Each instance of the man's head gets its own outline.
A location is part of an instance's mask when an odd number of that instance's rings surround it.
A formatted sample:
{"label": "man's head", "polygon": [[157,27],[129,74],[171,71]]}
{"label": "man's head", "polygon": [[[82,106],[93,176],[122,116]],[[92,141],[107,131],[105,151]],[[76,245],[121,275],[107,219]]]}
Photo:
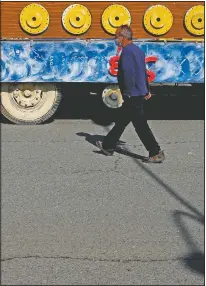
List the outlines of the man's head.
{"label": "man's head", "polygon": [[115,40],[117,45],[121,47],[124,47],[132,42],[132,38],[133,34],[132,30],[129,26],[125,25],[120,26],[122,27],[117,28],[115,35]]}

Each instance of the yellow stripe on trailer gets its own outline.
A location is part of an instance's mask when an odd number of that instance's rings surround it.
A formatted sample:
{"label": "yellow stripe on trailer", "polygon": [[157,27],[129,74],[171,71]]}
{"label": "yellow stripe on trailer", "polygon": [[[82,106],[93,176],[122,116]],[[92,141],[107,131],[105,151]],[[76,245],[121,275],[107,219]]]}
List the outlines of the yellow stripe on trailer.
{"label": "yellow stripe on trailer", "polygon": [[156,38],[153,40],[158,41],[158,40],[161,41],[183,41],[187,42],[185,41],[198,42],[204,42],[204,39],[187,38]]}

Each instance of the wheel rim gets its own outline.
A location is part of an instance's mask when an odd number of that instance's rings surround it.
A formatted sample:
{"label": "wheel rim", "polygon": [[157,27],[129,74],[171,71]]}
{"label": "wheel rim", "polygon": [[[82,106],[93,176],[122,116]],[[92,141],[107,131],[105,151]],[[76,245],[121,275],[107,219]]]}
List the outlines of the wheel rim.
{"label": "wheel rim", "polygon": [[42,102],[42,99],[44,95],[41,89],[37,90],[32,90],[26,89],[22,90],[22,89],[17,88],[13,91],[11,91],[10,95],[12,102],[18,106],[16,107],[23,108],[33,108],[37,106],[38,104]]}
{"label": "wheel rim", "polygon": [[1,102],[3,107],[10,115],[19,120],[29,121],[36,120],[40,118],[46,114],[52,107],[55,102],[56,98],[56,89],[54,84],[30,84],[24,83],[22,84],[7,84],[3,85],[3,88],[1,94]]}
{"label": "wheel rim", "polygon": [[116,85],[112,86],[109,86],[103,90],[102,97],[103,101],[107,107],[112,108],[118,108],[122,106],[123,101],[121,93],[119,87]]}

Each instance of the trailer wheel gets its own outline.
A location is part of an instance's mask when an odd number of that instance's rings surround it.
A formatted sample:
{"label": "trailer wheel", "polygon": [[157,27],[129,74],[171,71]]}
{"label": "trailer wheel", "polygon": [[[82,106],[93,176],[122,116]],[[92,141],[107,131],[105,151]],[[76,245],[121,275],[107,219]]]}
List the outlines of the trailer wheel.
{"label": "trailer wheel", "polygon": [[110,108],[118,108],[122,106],[123,100],[120,90],[118,85],[109,85],[103,90],[102,94],[102,98],[105,105]]}
{"label": "trailer wheel", "polygon": [[14,123],[19,124],[39,124],[44,122],[48,120],[54,114],[58,107],[60,103],[61,99],[61,93],[59,89],[55,84],[51,83],[19,83],[15,84],[11,83],[6,83],[1,85],[1,112],[5,118]]}

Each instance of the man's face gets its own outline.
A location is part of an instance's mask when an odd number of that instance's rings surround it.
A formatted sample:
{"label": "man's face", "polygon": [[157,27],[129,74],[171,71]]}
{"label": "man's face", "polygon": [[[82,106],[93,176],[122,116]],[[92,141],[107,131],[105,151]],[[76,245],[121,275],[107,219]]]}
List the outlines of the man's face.
{"label": "man's face", "polygon": [[117,28],[115,35],[115,42],[117,46],[122,47],[123,45],[123,38],[120,34],[120,30],[118,29]]}

